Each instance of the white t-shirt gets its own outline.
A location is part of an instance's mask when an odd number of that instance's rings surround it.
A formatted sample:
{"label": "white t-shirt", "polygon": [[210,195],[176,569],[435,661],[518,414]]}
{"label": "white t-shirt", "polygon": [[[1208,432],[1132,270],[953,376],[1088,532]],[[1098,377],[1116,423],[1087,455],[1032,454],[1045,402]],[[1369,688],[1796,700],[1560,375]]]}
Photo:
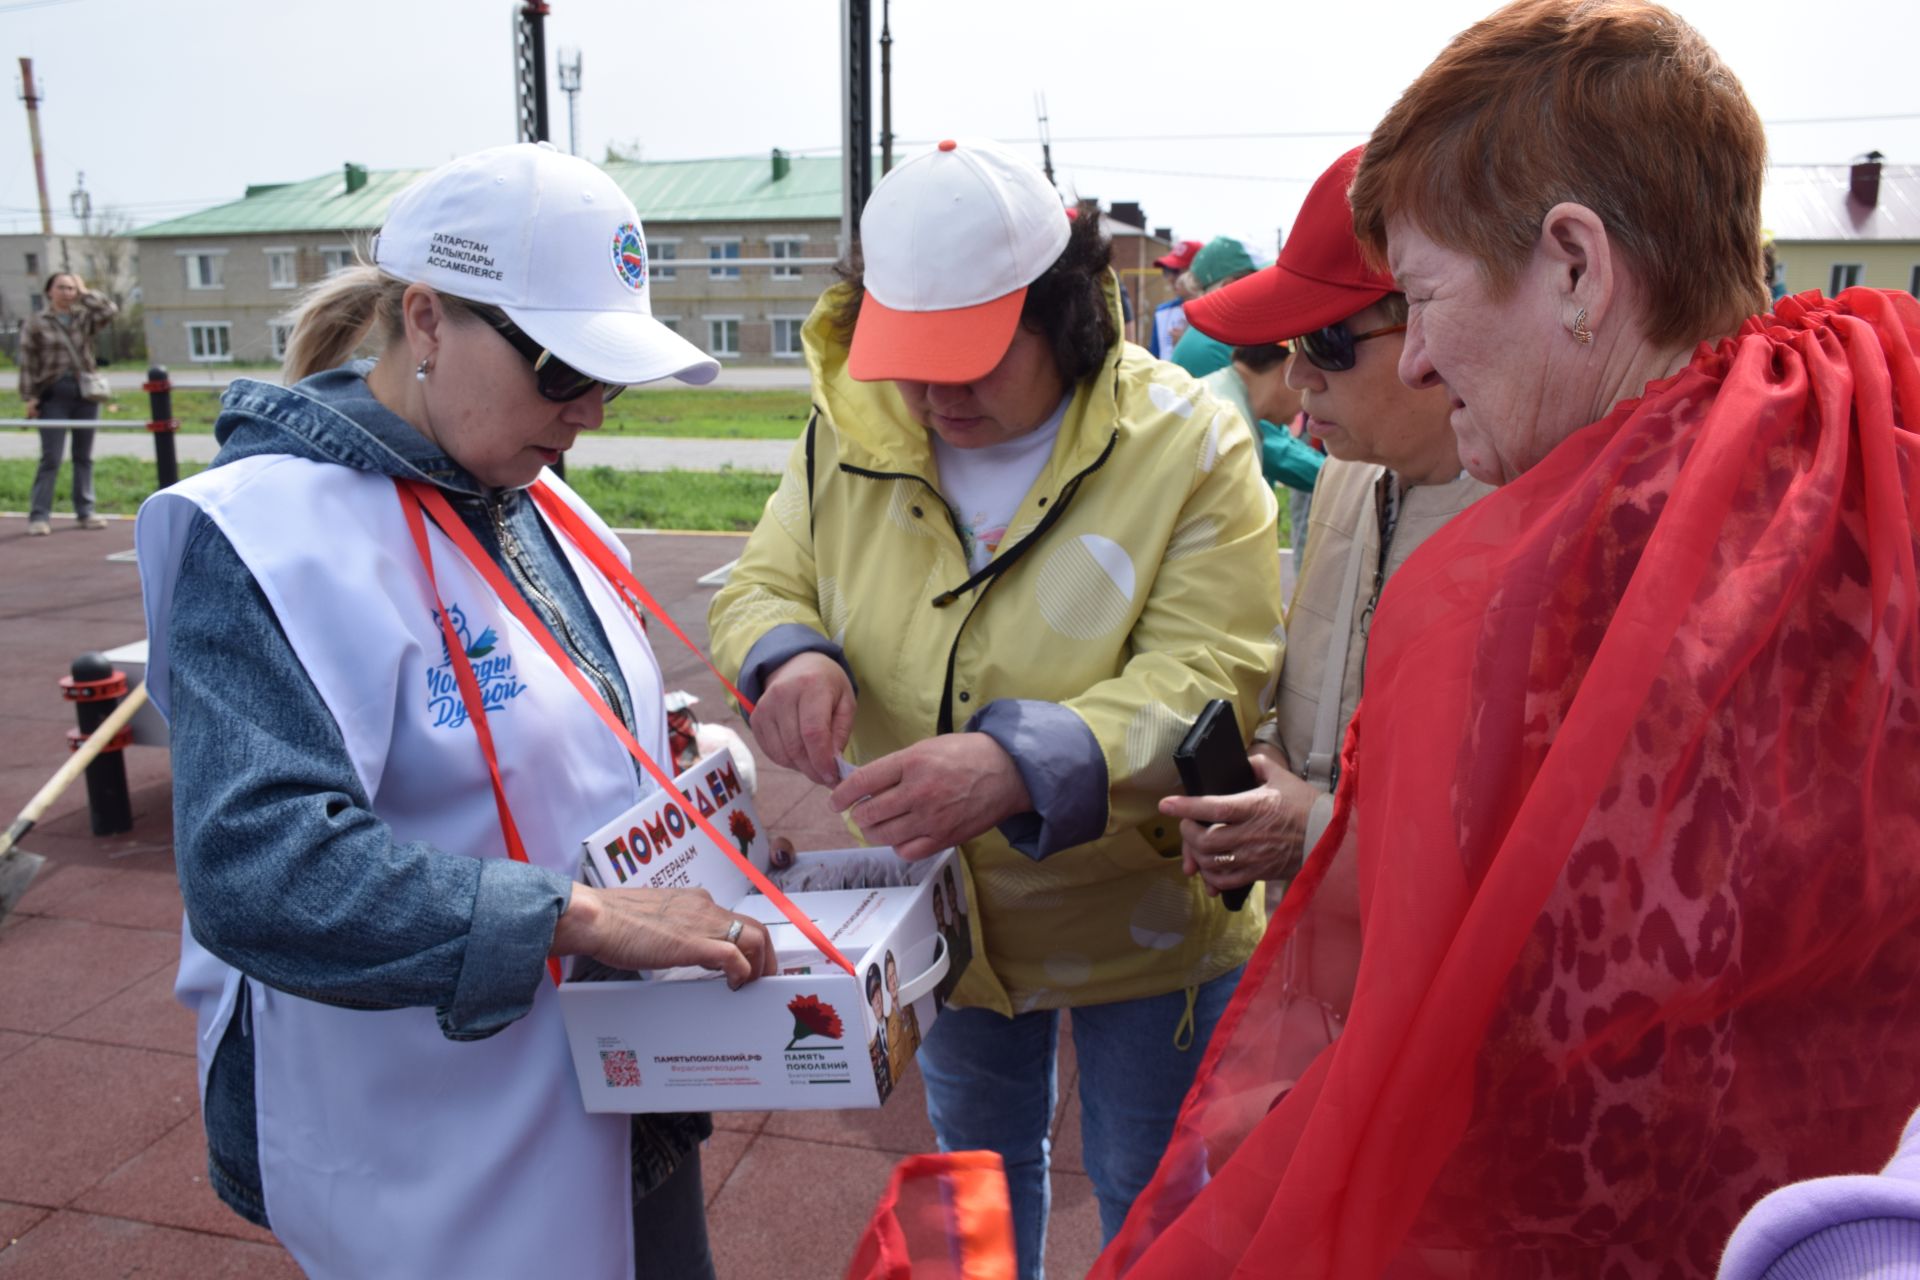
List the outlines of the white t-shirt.
{"label": "white t-shirt", "polygon": [[1005,535],[1011,519],[1045,467],[1072,398],[1069,393],[1046,422],[1023,435],[998,444],[974,448],[955,448],[930,431],[941,493],[957,516],[971,571],[977,572],[990,561]]}

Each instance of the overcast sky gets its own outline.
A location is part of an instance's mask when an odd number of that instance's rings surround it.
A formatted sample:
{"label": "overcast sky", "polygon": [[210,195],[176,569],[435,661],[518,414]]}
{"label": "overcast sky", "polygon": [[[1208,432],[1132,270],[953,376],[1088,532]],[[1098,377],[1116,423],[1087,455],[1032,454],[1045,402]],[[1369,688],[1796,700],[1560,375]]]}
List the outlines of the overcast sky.
{"label": "overcast sky", "polygon": [[[1248,1],[896,0],[892,7],[895,128],[907,153],[950,135],[996,136],[1039,160],[1034,95],[1045,93],[1059,183],[1070,194],[1141,202],[1152,222],[1196,239],[1227,231],[1270,247],[1319,171],[1364,134],[1450,36],[1493,8],[1486,0],[1263,2]],[[248,183],[308,179],[350,160],[376,167],[418,167],[515,137],[509,0],[0,0],[0,47],[17,90],[17,57],[31,56],[40,84],[49,188],[62,224],[80,170],[97,210],[115,207],[138,225],[239,197]],[[658,159],[837,149],[840,130],[838,0],[552,0],[547,49],[583,51],[580,152],[599,159],[611,141]],[[1912,64],[1919,27],[1911,0],[1684,0],[1673,6],[1700,29],[1739,75],[1765,121],[1776,163],[1842,163],[1873,147],[1900,163],[1920,162],[1920,82]],[[24,109],[15,97],[0,139],[0,230],[34,230],[36,197]],[[549,69],[554,141],[567,145],[566,101]],[[1876,116],[1827,125],[1793,121]]]}

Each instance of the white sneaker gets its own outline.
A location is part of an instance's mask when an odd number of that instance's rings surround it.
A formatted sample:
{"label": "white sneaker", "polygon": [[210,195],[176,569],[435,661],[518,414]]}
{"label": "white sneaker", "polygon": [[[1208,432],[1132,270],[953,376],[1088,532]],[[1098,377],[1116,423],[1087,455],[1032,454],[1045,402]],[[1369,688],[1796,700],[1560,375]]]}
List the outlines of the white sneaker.
{"label": "white sneaker", "polygon": [[35,520],[29,522],[28,531],[29,536],[48,536],[51,532],[51,524],[47,521]]}
{"label": "white sneaker", "polygon": [[78,524],[81,529],[88,530],[103,530],[109,527],[109,523],[105,518],[95,515],[92,515],[78,519]]}

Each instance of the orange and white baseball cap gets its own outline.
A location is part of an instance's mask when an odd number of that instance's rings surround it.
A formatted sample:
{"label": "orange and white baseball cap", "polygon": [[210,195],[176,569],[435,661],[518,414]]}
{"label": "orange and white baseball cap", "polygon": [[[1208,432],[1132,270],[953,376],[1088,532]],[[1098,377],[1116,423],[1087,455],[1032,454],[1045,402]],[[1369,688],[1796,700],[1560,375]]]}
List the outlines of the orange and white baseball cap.
{"label": "orange and white baseball cap", "polygon": [[970,382],[992,372],[1011,344],[1028,288],[1057,260],[1067,245],[1071,226],[1058,194],[1040,170],[987,141],[948,141],[895,167],[875,188],[861,215],[864,296],[851,343],[848,374],[860,381],[902,380],[951,384]]}

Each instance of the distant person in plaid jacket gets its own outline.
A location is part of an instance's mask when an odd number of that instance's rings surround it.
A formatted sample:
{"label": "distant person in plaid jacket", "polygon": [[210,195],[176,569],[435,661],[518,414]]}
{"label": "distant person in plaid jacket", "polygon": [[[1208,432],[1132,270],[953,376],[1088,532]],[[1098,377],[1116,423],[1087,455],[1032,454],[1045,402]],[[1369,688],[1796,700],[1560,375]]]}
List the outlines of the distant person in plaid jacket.
{"label": "distant person in plaid jacket", "polygon": [[[61,272],[49,277],[44,288],[48,308],[30,318],[21,329],[19,351],[19,392],[25,404],[25,417],[55,420],[95,419],[99,405],[82,395],[81,374],[96,371],[92,339],[116,317],[119,307],[104,294],[88,290],[79,274]],[[30,495],[29,534],[35,536],[51,534],[50,519],[56,481],[68,435],[67,428],[40,428],[41,453]],[[73,498],[77,522],[82,529],[104,529],[107,523],[93,513],[92,452],[94,429],[73,428]]]}

